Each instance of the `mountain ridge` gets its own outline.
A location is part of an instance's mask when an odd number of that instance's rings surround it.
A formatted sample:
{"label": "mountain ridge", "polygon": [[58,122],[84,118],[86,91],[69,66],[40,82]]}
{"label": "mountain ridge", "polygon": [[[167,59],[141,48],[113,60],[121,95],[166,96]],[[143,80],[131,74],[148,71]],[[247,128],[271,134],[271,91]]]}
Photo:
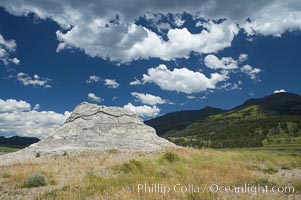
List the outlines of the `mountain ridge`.
{"label": "mountain ridge", "polygon": [[37,142],[40,141],[38,138],[32,137],[28,137],[14,136],[10,137],[0,136],[0,145],[5,146],[20,146],[25,147]]}
{"label": "mountain ridge", "polygon": [[301,113],[301,96],[297,94],[285,92],[280,92],[282,93],[277,93],[265,96],[266,97],[250,99],[246,101],[242,104],[232,109],[231,110],[242,107],[253,105],[259,105],[269,110],[277,112],[279,114],[295,114],[300,115]]}
{"label": "mountain ridge", "polygon": [[[205,106],[204,108],[197,110],[185,110],[168,113],[159,117],[144,121],[144,123],[155,128],[158,135],[162,135],[163,133],[172,129],[180,130],[184,128],[191,123],[200,119],[204,118],[213,114],[217,114],[219,113],[226,112],[226,110],[221,109],[208,106]],[[167,120],[168,119],[167,125],[165,125]]]}
{"label": "mountain ridge", "polygon": [[[265,140],[273,140],[280,137],[287,138],[297,137],[301,136],[301,112],[299,112],[299,108],[301,108],[301,96],[296,94],[288,93],[284,93],[280,94],[276,94],[268,95],[262,98],[247,100],[242,104],[226,111],[211,115],[205,117],[186,124],[184,128],[176,130],[177,129],[170,129],[160,135],[179,145],[187,146],[208,147],[224,147],[228,148],[235,147],[248,147],[261,146]],[[164,122],[161,122],[160,126],[164,126]]]}

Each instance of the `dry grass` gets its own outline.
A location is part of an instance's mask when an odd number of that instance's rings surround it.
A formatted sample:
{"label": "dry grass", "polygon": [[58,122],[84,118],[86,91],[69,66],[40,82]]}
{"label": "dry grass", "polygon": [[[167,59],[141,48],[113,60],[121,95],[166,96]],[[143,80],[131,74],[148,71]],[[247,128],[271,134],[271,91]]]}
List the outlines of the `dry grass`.
{"label": "dry grass", "polygon": [[[95,152],[88,152],[75,155],[68,155],[57,157],[45,158],[41,157],[34,160],[23,163],[17,163],[7,166],[0,167],[0,199],[112,199],[215,199],[219,198],[228,199],[247,199],[253,197],[249,194],[217,193],[210,192],[208,187],[203,191],[206,184],[208,186],[214,183],[221,185],[238,186],[247,183],[251,185],[263,184],[272,185],[284,185],[290,182],[296,187],[297,193],[290,197],[294,199],[300,198],[300,175],[301,170],[297,169],[301,167],[301,156],[296,156],[269,154],[261,152],[223,152],[215,150],[205,149],[199,150],[181,148],[177,149],[170,149],[168,156],[164,152],[148,153],[118,152],[114,150],[103,153]],[[145,183],[149,185],[154,184],[161,184],[172,188],[175,184],[187,185],[192,184],[200,188],[200,192],[170,192],[165,194],[152,192],[138,192],[137,185]],[[42,187],[32,188],[24,188],[24,183],[32,174],[41,173],[45,175],[47,179],[47,185]],[[273,194],[262,194],[259,199],[282,199],[290,196],[277,193]],[[280,176],[284,169],[287,174],[293,169],[296,174],[288,179]]]}

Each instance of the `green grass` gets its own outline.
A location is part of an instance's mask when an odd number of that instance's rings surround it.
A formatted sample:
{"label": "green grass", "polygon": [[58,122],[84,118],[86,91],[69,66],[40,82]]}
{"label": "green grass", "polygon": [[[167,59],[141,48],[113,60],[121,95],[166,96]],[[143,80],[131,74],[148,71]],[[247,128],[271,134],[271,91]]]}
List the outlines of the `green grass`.
{"label": "green grass", "polygon": [[301,155],[301,146],[297,144],[282,144],[280,145],[267,145],[262,147],[246,148],[230,148],[220,149],[218,150],[225,151],[252,151],[265,152],[277,154],[296,154]]}
{"label": "green grass", "polygon": [[[235,151],[252,150],[257,151],[261,151],[265,152],[266,151],[274,153],[278,153],[297,154],[301,154],[301,137],[294,137],[290,138],[286,137],[282,137],[275,139],[279,142],[278,143],[268,144],[265,142],[262,143],[265,144],[261,147],[240,148],[221,148],[218,150],[225,151],[231,150]],[[168,138],[171,142],[175,142],[176,140],[180,140],[184,141],[187,145],[185,146],[189,146],[190,143],[199,140],[196,136],[187,136],[183,137],[168,137]]]}
{"label": "green grass", "polygon": [[220,114],[211,116],[209,118],[216,120],[246,120],[253,119],[264,118],[268,116],[263,111],[261,107],[256,105],[254,106],[250,106],[246,108],[242,109],[235,110]]}
{"label": "green grass", "polygon": [[10,153],[20,150],[19,148],[14,148],[8,147],[0,146],[0,155],[8,153]]}

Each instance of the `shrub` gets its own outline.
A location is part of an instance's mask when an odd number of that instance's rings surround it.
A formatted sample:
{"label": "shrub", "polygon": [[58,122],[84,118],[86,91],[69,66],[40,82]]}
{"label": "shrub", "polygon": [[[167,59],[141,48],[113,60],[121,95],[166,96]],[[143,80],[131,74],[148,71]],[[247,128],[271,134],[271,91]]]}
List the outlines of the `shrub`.
{"label": "shrub", "polygon": [[178,160],[179,160],[179,156],[176,154],[171,152],[167,152],[163,155],[163,159],[168,161],[168,162],[172,163]]}
{"label": "shrub", "polygon": [[159,168],[156,172],[156,174],[159,178],[160,177],[164,178],[169,176],[170,174],[170,169],[169,169],[165,167],[161,167],[163,168]]}
{"label": "shrub", "polygon": [[3,173],[2,176],[2,178],[10,178],[12,176],[8,173]]}
{"label": "shrub", "polygon": [[278,172],[278,168],[271,162],[269,160],[266,164],[266,169],[262,170],[266,173],[273,174],[273,173],[277,173]]}
{"label": "shrub", "polygon": [[108,152],[108,154],[116,154],[120,151],[117,149],[110,149],[106,152]]}
{"label": "shrub", "polygon": [[29,188],[34,187],[45,186],[46,184],[46,179],[44,175],[42,174],[35,174],[31,176],[30,176],[26,182],[25,181],[24,187],[28,187]]}
{"label": "shrub", "polygon": [[135,160],[130,160],[129,162],[125,163],[122,165],[120,170],[126,173],[133,173],[142,172],[142,165],[139,161]]}

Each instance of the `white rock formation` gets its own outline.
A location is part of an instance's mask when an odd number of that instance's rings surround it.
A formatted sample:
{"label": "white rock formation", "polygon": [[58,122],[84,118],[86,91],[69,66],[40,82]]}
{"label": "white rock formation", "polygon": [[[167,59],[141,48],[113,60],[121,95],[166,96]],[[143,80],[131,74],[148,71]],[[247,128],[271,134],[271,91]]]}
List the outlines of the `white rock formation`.
{"label": "white rock formation", "polygon": [[143,121],[132,112],[123,108],[100,106],[84,102],[77,106],[70,116],[62,126],[54,130],[49,136],[37,143],[19,152],[29,152],[42,155],[45,154],[59,154],[70,151],[91,149],[102,150],[114,149],[125,150],[150,151],[159,150],[168,147],[174,147],[174,144],[156,135],[155,129],[144,124]]}

